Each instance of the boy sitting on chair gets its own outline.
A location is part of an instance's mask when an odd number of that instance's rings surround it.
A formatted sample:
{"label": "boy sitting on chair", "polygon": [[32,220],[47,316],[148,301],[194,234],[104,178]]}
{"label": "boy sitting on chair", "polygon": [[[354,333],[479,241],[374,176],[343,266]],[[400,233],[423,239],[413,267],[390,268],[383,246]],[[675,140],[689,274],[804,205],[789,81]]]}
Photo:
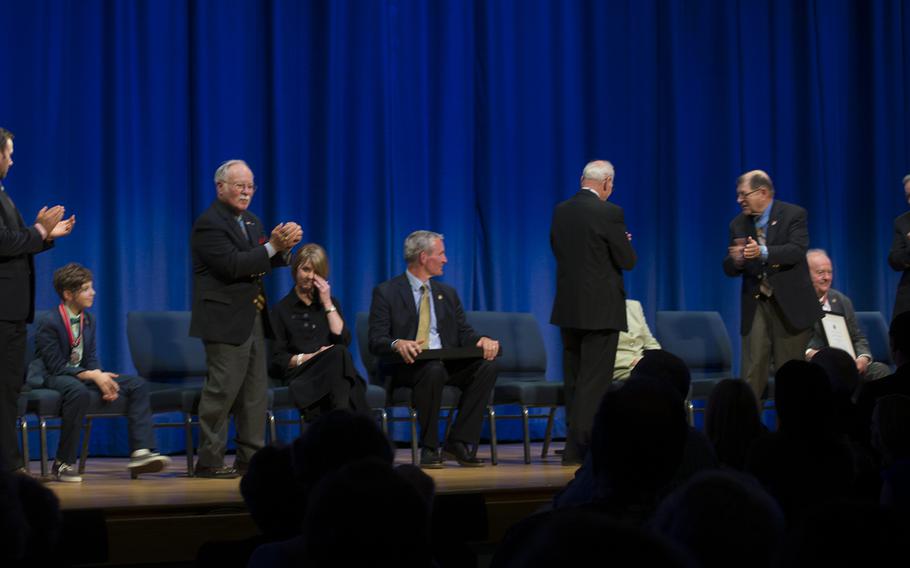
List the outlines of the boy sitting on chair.
{"label": "boy sitting on chair", "polygon": [[62,303],[57,308],[38,319],[35,340],[36,357],[29,367],[30,384],[43,381],[43,386],[60,392],[62,399],[62,418],[60,438],[52,472],[57,481],[82,482],[81,477],[75,464],[80,433],[84,418],[90,406],[92,390],[99,394],[106,405],[121,399],[128,422],[131,456],[128,469],[134,480],[140,474],[161,471],[170,463],[170,459],[151,450],[155,445],[149,401],[149,390],[146,381],[140,377],[120,375],[102,370],[96,351],[96,320],[87,310],[94,303],[93,275],[88,269],[76,263],[71,263],[55,271],[53,282]]}

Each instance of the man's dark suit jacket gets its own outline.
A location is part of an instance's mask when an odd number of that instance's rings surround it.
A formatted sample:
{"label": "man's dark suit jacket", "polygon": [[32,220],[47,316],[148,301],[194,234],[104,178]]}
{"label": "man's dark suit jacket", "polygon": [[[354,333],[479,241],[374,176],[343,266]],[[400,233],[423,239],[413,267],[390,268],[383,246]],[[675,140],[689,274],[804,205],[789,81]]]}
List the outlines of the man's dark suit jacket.
{"label": "man's dark suit jacket", "polygon": [[[809,241],[806,210],[801,207],[774,199],[766,231],[766,243],[768,254],[765,269],[773,291],[773,296],[780,307],[786,324],[795,331],[805,330],[813,327],[823,314],[812,285],[806,258]],[[724,272],[729,276],[742,276],[741,307],[741,335],[745,336],[750,332],[759,297],[760,276],[763,269],[762,258],[747,260],[741,269],[736,267],[732,258],[728,254],[723,261]],[[751,237],[758,242],[753,216],[741,213],[729,224],[730,246],[734,245],[734,238]]]}
{"label": "man's dark suit jacket", "polygon": [[0,320],[5,321],[31,323],[34,317],[34,306],[35,288],[33,255],[53,247],[53,241],[45,242],[35,227],[28,227],[17,210],[4,212],[0,206]]}
{"label": "man's dark suit jacket", "polygon": [[632,269],[636,262],[636,255],[626,235],[623,210],[617,205],[601,200],[589,190],[581,190],[571,198],[556,206],[552,221],[550,239],[553,252],[557,262],[557,288],[550,322],[560,327],[590,330],[603,330],[607,329],[625,331],[627,327],[624,288],[622,271]]}
{"label": "man's dark suit jacket", "polygon": [[[406,275],[402,274],[374,287],[369,315],[369,348],[371,353],[379,356],[395,352],[390,345],[397,339],[413,340],[416,336],[418,325],[418,315],[413,294]],[[443,348],[475,346],[480,337],[467,322],[461,302],[454,288],[440,282],[431,281],[430,285],[439,336]]]}
{"label": "man's dark suit jacket", "polygon": [[68,332],[58,310],[44,312],[37,320],[37,330],[35,338],[35,359],[29,367],[28,382],[32,387],[41,387],[48,376],[70,375],[74,377],[83,371],[103,368],[97,356],[96,329],[96,320],[88,311],[83,312],[84,321],[82,330],[83,352],[82,360],[79,365],[70,365],[69,356],[71,351]]}
{"label": "man's dark suit jacket", "polygon": [[[244,234],[231,210],[217,199],[196,221],[192,230],[191,243],[194,274],[194,297],[189,335],[213,342],[240,345],[250,337],[257,311],[253,301],[260,292],[260,280],[273,267],[287,264],[286,256],[279,252],[270,259],[264,245],[268,241],[259,218],[249,211],[243,211],[242,217],[249,235],[249,240]],[[266,337],[272,337],[267,307],[261,313]]]}
{"label": "man's dark suit jacket", "polygon": [[[856,356],[867,355],[871,358],[871,350],[867,338],[859,326],[851,300],[846,296],[837,290],[830,288],[828,292],[828,300],[831,307],[831,313],[844,316]],[[819,349],[828,346],[827,338],[821,320],[815,323],[812,337],[807,348],[812,349]]]}
{"label": "man's dark suit jacket", "polygon": [[896,295],[893,311],[892,318],[903,312],[910,311],[910,236],[910,211],[897,217],[894,222],[894,234],[888,258],[888,262],[892,269],[902,272]]}

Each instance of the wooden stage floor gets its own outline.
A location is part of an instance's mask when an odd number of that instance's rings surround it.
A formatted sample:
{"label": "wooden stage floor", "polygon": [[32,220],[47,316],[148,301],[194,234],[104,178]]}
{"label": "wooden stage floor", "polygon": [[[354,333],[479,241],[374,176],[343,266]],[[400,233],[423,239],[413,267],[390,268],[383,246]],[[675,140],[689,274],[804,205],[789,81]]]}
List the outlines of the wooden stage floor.
{"label": "wooden stage floor", "polygon": [[[91,530],[106,535],[107,551],[99,550],[77,563],[86,565],[115,566],[147,563],[161,565],[191,562],[199,546],[217,534],[219,539],[241,539],[256,534],[256,529],[246,512],[239,490],[239,480],[216,480],[186,477],[184,457],[173,455],[171,468],[163,473],[146,475],[132,481],[126,469],[127,458],[90,458],[81,484],[52,482],[46,484],[59,498],[68,526],[74,525],[80,529],[95,525]],[[465,503],[485,509],[486,530],[475,540],[488,543],[497,543],[510,526],[550,501],[553,495],[573,477],[575,468],[562,466],[558,455],[551,452],[546,460],[540,458],[541,444],[532,444],[532,464],[524,465],[522,444],[499,444],[499,465],[479,468],[464,468],[451,461],[441,470],[424,470],[436,481],[437,503],[464,509]],[[151,530],[157,541],[170,543],[167,547],[151,549],[138,543],[146,542]],[[398,449],[395,463],[410,463],[409,449]],[[481,446],[478,456],[489,459],[489,446]],[[34,475],[40,470],[39,463],[32,461],[31,468]]]}
{"label": "wooden stage floor", "polygon": [[[203,505],[243,504],[239,492],[239,479],[217,480],[186,477],[184,457],[174,455],[170,469],[158,474],[143,475],[137,480],[131,480],[126,469],[128,458],[92,458],[88,460],[82,483],[48,482],[46,486],[56,493],[63,509],[109,509]],[[434,478],[438,494],[516,492],[534,491],[553,492],[564,486],[574,476],[574,468],[562,467],[559,456],[551,452],[545,460],[540,458],[540,444],[532,445],[532,464],[523,464],[522,446],[518,444],[499,444],[499,465],[465,469],[454,462],[446,462],[446,468],[424,471]],[[410,463],[410,451],[400,448],[396,454],[396,463]],[[489,446],[481,446],[478,455],[489,461]],[[30,466],[34,475],[40,470],[39,462],[33,461]]]}

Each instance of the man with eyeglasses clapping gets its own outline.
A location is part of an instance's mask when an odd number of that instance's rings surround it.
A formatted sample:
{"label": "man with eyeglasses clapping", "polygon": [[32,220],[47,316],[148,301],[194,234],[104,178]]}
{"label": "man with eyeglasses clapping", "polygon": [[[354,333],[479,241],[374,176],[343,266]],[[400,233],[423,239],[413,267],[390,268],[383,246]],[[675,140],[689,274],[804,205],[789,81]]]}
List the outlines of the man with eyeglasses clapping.
{"label": "man with eyeglasses clapping", "polygon": [[[288,222],[277,225],[267,238],[260,219],[248,209],[256,188],[252,171],[243,160],[229,160],[220,165],[215,174],[217,198],[197,220],[192,229],[191,243],[194,277],[194,292],[190,335],[203,339],[208,370],[199,406],[200,436],[199,456],[195,471],[196,477],[233,478],[243,473],[253,454],[264,445],[265,417],[267,406],[267,356],[264,338],[272,335],[262,278],[275,267],[288,265],[291,249],[302,239],[302,231],[298,223]],[[229,414],[232,410],[235,416],[237,457],[233,468],[224,464]]]}

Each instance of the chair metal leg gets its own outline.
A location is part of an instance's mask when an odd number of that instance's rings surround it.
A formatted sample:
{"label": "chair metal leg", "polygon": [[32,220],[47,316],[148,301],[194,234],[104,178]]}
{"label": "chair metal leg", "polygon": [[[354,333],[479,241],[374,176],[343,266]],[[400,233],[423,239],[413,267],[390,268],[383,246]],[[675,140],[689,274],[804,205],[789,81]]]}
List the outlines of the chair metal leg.
{"label": "chair metal leg", "polygon": [[694,405],[691,399],[687,399],[685,402],[686,406],[687,414],[690,426],[694,427],[695,423],[695,416]]}
{"label": "chair metal leg", "polygon": [[30,474],[30,460],[29,445],[27,421],[25,417],[19,417],[19,424],[21,431],[22,446],[23,466],[26,472]]}
{"label": "chair metal leg", "polygon": [[408,408],[411,434],[412,463],[415,465],[419,465],[419,453],[417,431],[417,411],[413,408]]}
{"label": "chair metal leg", "polygon": [[78,471],[80,474],[84,473],[88,454],[90,437],[92,427],[93,419],[92,417],[87,417],[83,427],[83,435],[82,446]]}
{"label": "chair metal leg", "polygon": [[277,441],[277,430],[276,419],[273,410],[267,410],[267,416],[268,430],[271,439],[270,442],[273,443]]}
{"label": "chair metal leg", "polygon": [[448,439],[454,414],[456,409],[451,408],[447,411],[445,423],[444,433],[442,441],[443,446]]}
{"label": "chair metal leg", "polygon": [[389,434],[389,429],[388,425],[389,421],[388,416],[388,411],[384,408],[378,409],[380,414],[381,426],[383,432],[388,436]]}
{"label": "chair metal leg", "polygon": [[496,414],[494,406],[490,405],[488,408],[489,421],[490,425],[491,460],[492,465],[498,465],[498,452],[496,426]]}
{"label": "chair metal leg", "polygon": [[47,422],[45,417],[39,416],[38,418],[39,424],[40,465],[42,478],[48,476],[48,455],[47,432]]}
{"label": "chair metal leg", "polygon": [[544,439],[542,451],[541,458],[546,458],[549,448],[551,442],[552,430],[554,422],[555,414],[557,408],[554,406],[550,408],[548,416]]}
{"label": "chair metal leg", "polygon": [[184,413],[184,429],[185,433],[186,455],[187,474],[190,478],[194,476],[194,448],[192,436],[192,417],[190,414]]}
{"label": "chair metal leg", "polygon": [[530,437],[529,414],[529,410],[527,406],[521,405],[521,411],[523,440],[524,464],[531,464],[530,451]]}

